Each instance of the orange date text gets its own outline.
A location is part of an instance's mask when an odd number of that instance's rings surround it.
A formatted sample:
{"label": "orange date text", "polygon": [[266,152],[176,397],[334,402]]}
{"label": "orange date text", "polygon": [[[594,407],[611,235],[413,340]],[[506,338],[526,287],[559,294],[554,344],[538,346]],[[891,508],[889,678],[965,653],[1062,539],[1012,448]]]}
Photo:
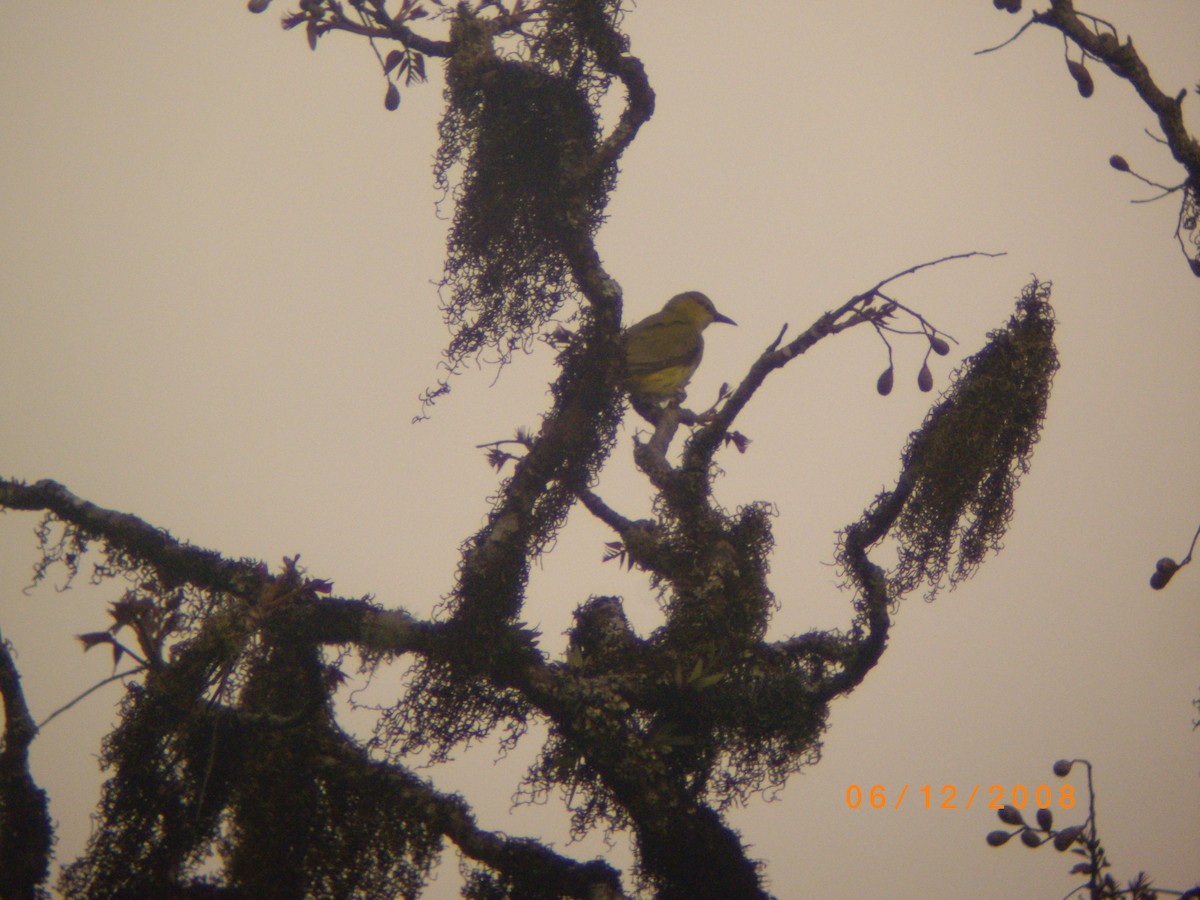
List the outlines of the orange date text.
{"label": "orange date text", "polygon": [[879,784],[867,786],[850,784],[846,793],[846,804],[851,809],[899,809],[906,803],[926,809],[971,809],[977,806],[998,810],[1007,805],[1021,810],[1028,807],[1072,809],[1076,801],[1073,785],[1067,784],[1052,786],[1045,784],[1030,786],[1019,784],[1007,786],[997,784],[987,785],[977,784],[960,786],[951,784],[914,786],[906,784],[889,787]]}

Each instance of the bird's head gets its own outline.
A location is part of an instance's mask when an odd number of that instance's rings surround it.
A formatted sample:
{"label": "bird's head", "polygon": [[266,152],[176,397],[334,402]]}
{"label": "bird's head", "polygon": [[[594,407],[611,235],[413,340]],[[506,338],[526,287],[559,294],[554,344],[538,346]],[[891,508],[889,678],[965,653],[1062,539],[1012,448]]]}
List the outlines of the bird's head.
{"label": "bird's head", "polygon": [[705,294],[697,291],[688,291],[670,298],[663,310],[672,316],[684,319],[694,324],[698,329],[702,330],[714,322],[737,325],[732,319],[718,312],[713,303]]}

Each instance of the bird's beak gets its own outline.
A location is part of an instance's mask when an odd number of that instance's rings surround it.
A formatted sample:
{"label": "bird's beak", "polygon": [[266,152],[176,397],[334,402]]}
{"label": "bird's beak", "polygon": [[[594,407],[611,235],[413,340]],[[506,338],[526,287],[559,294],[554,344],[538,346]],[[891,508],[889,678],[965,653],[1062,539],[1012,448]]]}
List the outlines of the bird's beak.
{"label": "bird's beak", "polygon": [[725,315],[714,312],[713,322],[729,324],[735,326],[738,324],[733,320]]}

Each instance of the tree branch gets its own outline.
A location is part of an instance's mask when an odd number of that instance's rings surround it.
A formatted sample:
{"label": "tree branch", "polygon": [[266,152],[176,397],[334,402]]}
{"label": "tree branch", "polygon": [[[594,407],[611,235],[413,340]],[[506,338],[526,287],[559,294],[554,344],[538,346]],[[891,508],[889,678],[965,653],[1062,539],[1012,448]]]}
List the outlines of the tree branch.
{"label": "tree branch", "polygon": [[617,161],[636,137],[640,129],[653,115],[656,99],[640,59],[632,56],[621,56],[606,63],[605,70],[619,77],[627,91],[626,105],[617,124],[593,155],[589,167],[589,171],[598,171]]}
{"label": "tree branch", "polygon": [[879,496],[874,507],[857,522],[847,527],[843,533],[842,558],[859,591],[855,601],[856,617],[848,653],[840,658],[842,669],[826,681],[819,693],[824,699],[831,699],[856,687],[879,661],[885,648],[890,627],[889,606],[896,598],[891,593],[887,574],[883,568],[869,559],[867,549],[884,537],[896,522],[915,486],[912,476],[906,471],[901,474],[895,489]]}
{"label": "tree branch", "polygon": [[806,352],[826,337],[867,322],[879,323],[887,319],[898,305],[885,299],[879,307],[871,305],[881,298],[880,292],[883,287],[898,279],[946,262],[980,256],[994,258],[1005,254],[980,251],[968,251],[916,264],[883,279],[864,292],[852,297],[836,309],[821,316],[805,331],[783,346],[779,346],[782,334],[774,340],[753,364],[741,383],[703,428],[693,435],[685,452],[685,467],[700,470],[706,467],[736,418],[771,372],[782,367]]}
{"label": "tree branch", "polygon": [[1090,55],[1104,62],[1113,73],[1130,82],[1143,101],[1157,117],[1173,156],[1189,172],[1189,181],[1194,191],[1200,191],[1200,143],[1186,130],[1182,113],[1182,103],[1186,90],[1170,96],[1155,83],[1147,67],[1135,49],[1131,36],[1122,44],[1115,34],[1106,31],[1099,33],[1085,24],[1071,0],[1051,0],[1051,9],[1045,12],[1033,12],[1034,21],[1058,30]]}
{"label": "tree branch", "polygon": [[[132,515],[101,507],[80,498],[56,481],[44,480],[32,485],[0,478],[0,507],[24,511],[46,510],[87,536],[154,569],[161,583],[174,587],[185,583],[207,592],[230,594],[249,601],[261,601],[277,581],[263,563],[246,559],[230,561],[216,552],[178,541],[168,532]],[[313,607],[320,611],[320,640],[331,644],[350,643],[368,652],[398,655],[409,652],[428,653],[436,642],[437,627],[400,609],[383,609],[363,599],[312,596]]]}
{"label": "tree branch", "polygon": [[[1184,88],[1170,96],[1158,86],[1135,48],[1131,36],[1121,43],[1115,26],[1088,14],[1076,11],[1072,0],[1051,0],[1049,10],[1033,12],[1030,20],[1009,41],[983,52],[990,52],[1011,43],[1031,24],[1041,24],[1059,31],[1082,51],[1082,57],[1100,60],[1117,76],[1129,82],[1143,102],[1156,117],[1174,159],[1184,167],[1188,177],[1180,186],[1164,190],[1167,195],[1182,189],[1183,193],[1175,236],[1194,274],[1200,275],[1200,141],[1186,130],[1181,106],[1188,93]],[[1083,97],[1089,97],[1093,90],[1092,78],[1082,62],[1067,59],[1067,65]],[[1122,156],[1113,156],[1110,161],[1115,169],[1133,174]]]}
{"label": "tree branch", "polygon": [[[459,796],[442,793],[401,766],[370,761],[369,766],[381,773],[408,799],[429,810],[430,824],[451,840],[469,858],[505,875],[529,889],[535,886],[555,896],[604,900],[625,897],[618,872],[601,859],[582,862],[558,854],[538,841],[528,838],[518,838],[480,828],[466,801]],[[347,748],[357,758],[357,751]]]}
{"label": "tree branch", "polygon": [[4,704],[5,724],[0,752],[0,897],[36,897],[48,875],[53,833],[45,791],[38,787],[29,770],[29,748],[38,730],[27,706],[9,643],[0,634],[0,697]]}
{"label": "tree branch", "polygon": [[203,549],[178,540],[165,530],[155,527],[135,516],[104,508],[82,499],[54,480],[43,480],[31,485],[19,481],[0,479],[0,506],[15,510],[45,510],[77,529],[85,537],[102,541],[109,547],[153,567],[163,585],[168,588],[187,583],[214,593],[227,593],[247,599],[257,596],[272,579],[263,563],[247,559],[232,561],[213,551]]}

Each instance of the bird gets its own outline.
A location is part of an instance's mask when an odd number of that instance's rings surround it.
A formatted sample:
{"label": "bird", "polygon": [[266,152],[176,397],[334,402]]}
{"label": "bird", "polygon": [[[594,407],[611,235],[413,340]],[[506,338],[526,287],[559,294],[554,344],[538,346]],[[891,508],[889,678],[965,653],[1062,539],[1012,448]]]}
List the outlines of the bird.
{"label": "bird", "polygon": [[660,311],[630,326],[624,336],[626,384],[636,408],[639,402],[654,406],[664,406],[673,400],[678,400],[702,360],[704,345],[702,333],[707,326],[715,322],[737,325],[732,319],[718,312],[709,297],[698,291],[687,291],[671,298]]}

